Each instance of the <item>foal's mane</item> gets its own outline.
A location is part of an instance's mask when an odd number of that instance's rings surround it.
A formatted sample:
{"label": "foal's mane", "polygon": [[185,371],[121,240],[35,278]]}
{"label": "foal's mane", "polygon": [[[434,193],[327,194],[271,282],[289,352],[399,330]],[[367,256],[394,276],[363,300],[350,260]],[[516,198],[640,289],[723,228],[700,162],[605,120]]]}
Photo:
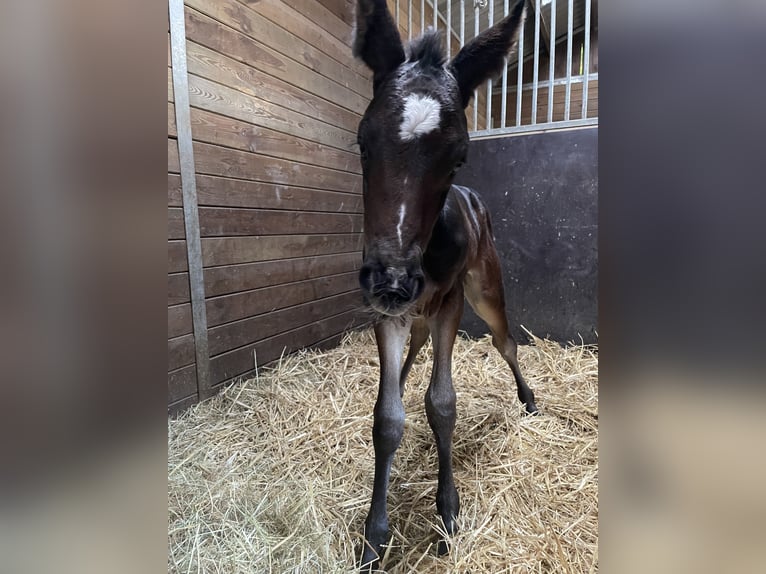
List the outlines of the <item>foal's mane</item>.
{"label": "foal's mane", "polygon": [[443,32],[430,29],[421,36],[411,41],[407,46],[408,60],[412,62],[418,62],[425,67],[442,67],[446,60],[446,58],[443,47]]}

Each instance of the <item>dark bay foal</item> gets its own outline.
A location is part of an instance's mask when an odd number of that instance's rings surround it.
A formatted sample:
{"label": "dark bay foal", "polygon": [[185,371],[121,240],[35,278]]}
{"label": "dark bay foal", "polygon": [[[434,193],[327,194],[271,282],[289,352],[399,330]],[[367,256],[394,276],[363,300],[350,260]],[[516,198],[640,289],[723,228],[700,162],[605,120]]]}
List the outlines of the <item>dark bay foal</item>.
{"label": "dark bay foal", "polygon": [[[405,380],[418,353],[430,335],[433,339],[434,361],[431,379],[425,398],[426,414],[436,440],[439,464],[436,506],[448,533],[455,534],[459,500],[452,474],[451,445],[456,416],[456,397],[451,378],[451,357],[465,298],[492,331],[493,343],[513,371],[519,398],[529,413],[537,412],[533,394],[519,371],[515,342],[509,333],[499,261],[492,235],[488,212],[479,197],[470,189],[452,185],[454,175],[467,155],[468,135],[465,111],[476,87],[503,68],[504,59],[516,38],[525,16],[524,0],[517,1],[509,16],[464,46],[452,61],[446,62],[438,33],[429,32],[409,44],[406,51],[384,0],[358,0],[354,52],[373,72],[373,98],[359,126],[358,135],[364,176],[364,260],[359,279],[366,301],[377,316],[375,331],[381,366],[379,390],[374,412],[373,437],[375,453],[375,473],[372,500],[366,523],[362,564],[365,569],[377,567],[388,533],[386,497],[392,459],[402,439],[405,415],[402,400]],[[411,341],[407,358],[401,363],[408,333]],[[438,551],[446,552],[446,543],[442,540]]]}

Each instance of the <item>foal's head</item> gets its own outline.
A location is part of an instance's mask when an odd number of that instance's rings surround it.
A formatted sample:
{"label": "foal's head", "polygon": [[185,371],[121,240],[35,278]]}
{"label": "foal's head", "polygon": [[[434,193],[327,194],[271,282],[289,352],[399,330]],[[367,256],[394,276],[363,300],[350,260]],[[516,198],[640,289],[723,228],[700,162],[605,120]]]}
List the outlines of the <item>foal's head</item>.
{"label": "foal's head", "polygon": [[509,16],[471,41],[448,63],[445,58],[439,33],[429,32],[408,44],[406,51],[384,0],[358,0],[354,52],[373,72],[373,97],[359,126],[358,135],[364,178],[365,234],[364,262],[360,274],[360,284],[372,308],[379,313],[395,316],[404,314],[423,292],[425,281],[422,258],[455,173],[465,159],[468,147],[468,135],[465,111],[476,87],[499,71],[524,19],[524,0],[518,0]]}

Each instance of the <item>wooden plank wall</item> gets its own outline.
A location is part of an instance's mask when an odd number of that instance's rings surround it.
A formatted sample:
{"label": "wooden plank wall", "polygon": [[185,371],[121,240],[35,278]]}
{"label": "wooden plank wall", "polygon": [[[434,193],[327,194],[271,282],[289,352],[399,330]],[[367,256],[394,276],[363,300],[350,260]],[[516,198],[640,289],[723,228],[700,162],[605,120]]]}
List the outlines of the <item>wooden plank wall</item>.
{"label": "wooden plank wall", "polygon": [[[215,390],[228,381],[276,359],[285,353],[309,346],[335,344],[347,329],[364,322],[357,280],[362,244],[362,182],[356,142],[356,128],[371,96],[371,75],[351,54],[352,2],[343,0],[185,0],[188,76],[210,359],[210,385]],[[168,400],[172,410],[197,400],[192,326],[173,102],[172,80],[169,67],[168,94],[168,242],[168,315],[169,355]]]}

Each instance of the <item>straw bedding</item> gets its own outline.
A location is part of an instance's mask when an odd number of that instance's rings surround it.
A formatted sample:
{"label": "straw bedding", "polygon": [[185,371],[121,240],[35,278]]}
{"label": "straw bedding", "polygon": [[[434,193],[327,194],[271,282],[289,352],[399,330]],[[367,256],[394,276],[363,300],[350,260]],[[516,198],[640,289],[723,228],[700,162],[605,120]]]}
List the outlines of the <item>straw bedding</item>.
{"label": "straw bedding", "polygon": [[[276,573],[330,573],[354,571],[373,478],[372,415],[380,367],[371,331],[350,333],[339,347],[328,351],[307,351],[284,358],[275,368],[262,370],[256,378],[231,386],[213,398],[169,421],[168,483],[169,572]],[[532,345],[519,347],[520,365],[535,392],[541,416],[525,416],[517,400],[512,374],[487,337],[477,340],[459,337],[454,348],[453,373],[457,394],[458,414],[453,451],[455,481],[461,497],[460,532],[453,538],[451,554],[438,558],[435,551],[441,524],[435,509],[437,456],[422,404],[433,356],[428,343],[410,374],[404,400],[407,417],[404,439],[394,461],[388,501],[392,539],[382,566],[391,573],[597,572],[597,423],[597,348],[561,345],[535,338]]]}

